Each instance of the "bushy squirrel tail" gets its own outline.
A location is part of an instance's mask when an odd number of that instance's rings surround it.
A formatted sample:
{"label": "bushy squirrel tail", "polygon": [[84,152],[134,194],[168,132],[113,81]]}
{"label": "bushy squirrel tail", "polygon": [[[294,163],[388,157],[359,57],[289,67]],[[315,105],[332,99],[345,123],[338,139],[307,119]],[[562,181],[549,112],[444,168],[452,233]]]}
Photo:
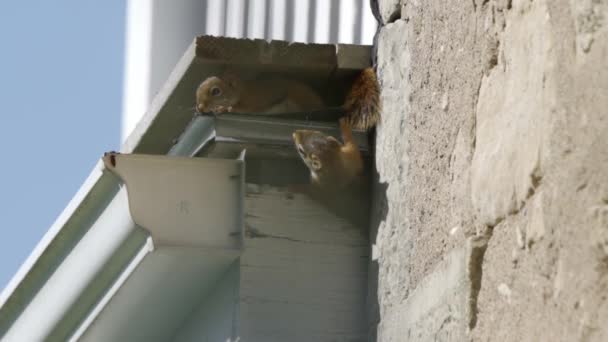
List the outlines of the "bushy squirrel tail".
{"label": "bushy squirrel tail", "polygon": [[358,75],[351,88],[347,96],[343,106],[351,126],[356,129],[367,130],[373,128],[380,120],[380,115],[381,111],[379,86],[374,69],[370,67],[365,69]]}

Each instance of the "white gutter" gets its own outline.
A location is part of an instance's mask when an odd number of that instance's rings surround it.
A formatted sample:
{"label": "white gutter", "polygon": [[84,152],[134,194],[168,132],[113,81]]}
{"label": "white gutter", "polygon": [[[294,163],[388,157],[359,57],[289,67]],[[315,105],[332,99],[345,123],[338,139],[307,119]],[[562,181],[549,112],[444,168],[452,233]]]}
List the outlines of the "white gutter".
{"label": "white gutter", "polygon": [[140,264],[146,255],[154,250],[153,240],[149,237],[148,237],[145,244],[136,255],[135,257],[105,295],[97,304],[74,333],[68,342],[77,342],[91,325],[95,319],[101,312],[105,306],[109,303],[111,299],[134,271],[136,267]]}
{"label": "white gutter", "polygon": [[73,198],[42,238],[28,257],[0,294],[0,308],[4,306],[9,298],[31,269],[60,231],[78,208],[83,200],[91,191],[94,186],[98,182],[102,175],[103,163],[99,161]]}
{"label": "white gutter", "polygon": [[[120,186],[117,177],[104,169],[103,163],[99,162],[71,202],[34,250],[3,292],[0,298],[0,319],[6,321],[10,327],[5,334],[0,330],[1,341],[41,341],[48,337],[58,325],[96,276],[100,273],[129,237],[138,229],[131,216],[127,196],[126,187]],[[38,280],[44,283],[22,311],[18,308],[11,310],[3,307],[11,296],[15,295],[18,285],[27,282],[26,274],[30,273],[39,259],[44,258],[44,253],[61,246],[52,246],[61,231],[74,216],[83,215],[79,212],[86,203],[94,207],[104,205],[104,196],[99,195],[97,186],[102,183],[108,183],[118,191],[89,228],[48,279]],[[211,139],[214,132],[211,118],[199,117],[190,124],[177,145],[168,154],[190,156],[195,154]],[[153,249],[146,246],[147,239],[143,238],[139,249],[120,276],[78,329],[75,336],[81,335],[105,304],[117,288],[139,263],[145,254]],[[14,322],[9,320],[8,316],[14,316]],[[101,203],[90,203],[98,199]],[[104,186],[103,192],[109,190]]]}
{"label": "white gutter", "polygon": [[40,341],[46,338],[90,282],[109,260],[122,243],[135,228],[129,212],[126,191],[124,186],[117,194],[89,230],[52,275],[3,337],[3,341]]}

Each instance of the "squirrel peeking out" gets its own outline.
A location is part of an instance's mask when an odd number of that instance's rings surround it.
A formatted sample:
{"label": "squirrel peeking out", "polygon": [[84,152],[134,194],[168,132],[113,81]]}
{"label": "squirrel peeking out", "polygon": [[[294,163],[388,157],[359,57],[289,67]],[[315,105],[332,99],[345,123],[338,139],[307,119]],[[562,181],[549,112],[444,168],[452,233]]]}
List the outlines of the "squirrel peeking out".
{"label": "squirrel peeking out", "polygon": [[343,142],[341,144],[336,138],[324,134],[318,131],[302,130],[298,130],[293,133],[293,139],[298,153],[310,171],[311,179],[311,183],[319,187],[329,190],[339,190],[352,185],[360,181],[363,173],[363,160],[358,147],[352,135],[351,125],[345,117],[340,120],[340,126]]}
{"label": "squirrel peeking out", "polygon": [[[316,91],[306,84],[295,80],[285,79],[274,79],[245,81],[231,73],[227,73],[220,77],[216,76],[209,77],[200,84],[196,92],[196,110],[200,113],[223,113],[230,112],[256,114],[270,114],[311,111],[329,109]],[[344,112],[350,123],[355,129],[367,130],[375,126],[380,118],[380,107],[379,88],[375,72],[372,68],[366,68],[358,75],[346,97],[344,104],[340,107]]]}
{"label": "squirrel peeking out", "polygon": [[352,135],[352,127],[347,117],[339,120],[343,144],[335,138],[317,131],[303,130],[298,130],[293,133],[294,144],[299,155],[310,171],[311,184],[290,186],[290,191],[306,194],[314,200],[324,205],[333,212],[349,220],[356,225],[363,226],[367,224],[369,210],[368,206],[369,190],[368,178],[365,173],[364,162],[360,151]]}
{"label": "squirrel peeking out", "polygon": [[379,87],[375,72],[371,67],[362,71],[355,80],[342,107],[346,115],[339,121],[343,144],[333,137],[317,131],[299,130],[293,133],[293,139],[297,152],[306,165],[310,172],[311,183],[306,186],[292,186],[291,190],[297,192],[304,193],[313,199],[323,204],[333,212],[349,220],[356,225],[361,226],[367,225],[369,217],[369,178],[365,173],[364,162],[360,151],[353,137],[352,128],[367,130],[375,126],[380,121],[380,98]]}

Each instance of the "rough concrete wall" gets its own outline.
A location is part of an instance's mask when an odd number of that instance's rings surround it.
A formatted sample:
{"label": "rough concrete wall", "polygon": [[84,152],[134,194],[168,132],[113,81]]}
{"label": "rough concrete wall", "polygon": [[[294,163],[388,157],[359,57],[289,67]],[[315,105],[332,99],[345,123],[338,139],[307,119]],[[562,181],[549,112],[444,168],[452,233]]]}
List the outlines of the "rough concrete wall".
{"label": "rough concrete wall", "polygon": [[428,340],[521,341],[608,341],[608,222],[608,0],[487,0],[455,1],[379,1],[383,25],[378,36],[378,73],[382,88],[383,118],[377,132],[376,162],[380,182],[386,185],[386,210],[377,210],[378,230],[373,254],[378,264],[378,313],[377,340],[382,341]]}

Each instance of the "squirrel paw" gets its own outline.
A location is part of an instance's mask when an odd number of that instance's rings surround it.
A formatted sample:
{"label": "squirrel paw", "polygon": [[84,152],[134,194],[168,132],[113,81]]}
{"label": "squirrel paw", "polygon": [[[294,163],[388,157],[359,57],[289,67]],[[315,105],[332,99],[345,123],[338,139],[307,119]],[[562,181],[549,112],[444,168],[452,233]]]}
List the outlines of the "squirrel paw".
{"label": "squirrel paw", "polygon": [[221,114],[227,113],[231,113],[233,110],[232,106],[216,106],[211,109],[210,110],[211,113],[216,115]]}

